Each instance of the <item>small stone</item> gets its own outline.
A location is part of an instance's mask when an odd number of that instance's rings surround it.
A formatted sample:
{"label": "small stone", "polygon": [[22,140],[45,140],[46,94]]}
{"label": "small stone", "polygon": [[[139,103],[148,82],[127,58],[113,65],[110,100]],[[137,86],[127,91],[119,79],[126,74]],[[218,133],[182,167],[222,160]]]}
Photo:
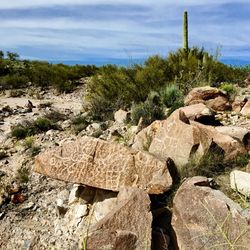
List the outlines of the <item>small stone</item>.
{"label": "small stone", "polygon": [[230,180],[231,188],[235,190],[248,197],[250,197],[250,173],[242,172],[244,171],[235,170],[230,173]]}
{"label": "small stone", "polygon": [[23,205],[22,208],[22,210],[26,210],[31,209],[33,208],[35,204],[32,202],[28,202],[28,203]]}

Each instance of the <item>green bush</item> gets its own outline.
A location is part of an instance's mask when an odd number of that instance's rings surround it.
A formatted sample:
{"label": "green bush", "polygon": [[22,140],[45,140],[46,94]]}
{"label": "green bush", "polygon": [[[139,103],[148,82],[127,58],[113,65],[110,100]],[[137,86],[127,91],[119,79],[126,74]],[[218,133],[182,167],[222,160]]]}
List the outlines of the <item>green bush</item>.
{"label": "green bush", "polygon": [[27,127],[23,126],[19,124],[17,125],[12,127],[11,130],[11,136],[16,138],[17,139],[23,139],[32,134],[30,134],[30,129]]}
{"label": "green bush", "polygon": [[39,117],[35,122],[35,124],[34,124],[37,129],[42,132],[45,132],[51,129],[54,129],[55,128],[55,124],[49,119],[45,117]]}
{"label": "green bush", "polygon": [[182,92],[176,85],[170,84],[172,85],[168,85],[160,90],[160,95],[162,103],[168,108],[170,108],[169,113],[169,114],[173,112],[175,110],[183,106],[184,104],[184,97]]}
{"label": "green bush", "polygon": [[76,133],[78,133],[85,129],[90,123],[86,117],[87,116],[79,115],[77,116],[72,119],[72,123],[73,129]]}
{"label": "green bush", "polygon": [[51,121],[51,122],[55,123],[59,121],[63,121],[67,119],[66,115],[55,110],[51,110],[50,112],[46,113],[44,117]]}
{"label": "green bush", "polygon": [[148,97],[146,101],[144,103],[134,104],[132,105],[131,112],[131,120],[133,124],[137,125],[140,119],[141,117],[143,121],[143,125],[148,125],[152,123],[153,121],[163,119],[164,117],[164,106],[161,102],[159,94],[156,92],[151,92]]}
{"label": "green bush", "polygon": [[16,176],[17,180],[21,183],[27,183],[29,182],[30,170],[29,168],[23,166],[17,170],[17,174]]}
{"label": "green bush", "polygon": [[224,82],[224,84],[223,82],[220,86],[220,90],[221,89],[227,92],[227,94],[231,96],[236,94],[237,93],[237,89],[236,88],[233,84]]}
{"label": "green bush", "polygon": [[60,129],[58,125],[55,123],[54,123],[49,119],[45,117],[39,117],[34,121],[30,121],[26,120],[21,123],[23,124],[18,124],[14,126],[11,127],[11,136],[16,138],[17,139],[24,139],[29,136],[32,136],[39,133],[49,131],[47,130],[54,129]]}

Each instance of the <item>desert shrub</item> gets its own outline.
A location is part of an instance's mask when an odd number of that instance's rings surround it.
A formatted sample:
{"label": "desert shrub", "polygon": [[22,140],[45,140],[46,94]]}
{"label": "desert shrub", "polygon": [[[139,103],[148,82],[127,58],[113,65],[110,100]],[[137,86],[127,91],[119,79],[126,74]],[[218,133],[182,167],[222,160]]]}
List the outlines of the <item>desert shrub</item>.
{"label": "desert shrub", "polygon": [[20,124],[14,126],[12,126],[11,131],[11,136],[16,138],[17,139],[23,139],[32,134],[30,129],[29,128],[24,126]]}
{"label": "desert shrub", "polygon": [[24,91],[19,89],[11,89],[9,94],[11,98],[12,97],[19,97],[23,95],[24,93]]}
{"label": "desert shrub", "polygon": [[169,113],[171,113],[175,110],[183,106],[184,104],[184,97],[182,92],[176,85],[172,84],[164,87],[160,90],[160,95],[162,103],[168,108],[170,108]]}
{"label": "desert shrub", "polygon": [[23,143],[23,145],[25,149],[29,156],[30,155],[32,157],[36,155],[40,152],[41,148],[40,147],[35,145],[35,142],[34,137],[30,136],[28,137],[26,137]]}
{"label": "desert shrub", "polygon": [[23,143],[23,145],[26,150],[31,148],[32,146],[33,148],[34,142],[34,137],[30,136],[31,137],[26,137]]}
{"label": "desert shrub", "polygon": [[161,101],[160,98],[159,94],[156,92],[151,92],[145,102],[137,104],[133,104],[131,110],[131,119],[132,123],[137,125],[141,117],[143,121],[144,126],[145,125],[149,125],[155,120],[159,120],[164,118],[164,106]]}
{"label": "desert shrub", "polygon": [[59,121],[63,121],[67,119],[66,115],[60,112],[55,110],[51,110],[51,111],[46,113],[44,117],[53,122],[54,123],[58,122]]}
{"label": "desert shrub", "polygon": [[42,109],[43,108],[51,107],[53,104],[54,103],[47,101],[49,102],[40,103],[38,106],[38,108]]}
{"label": "desert shrub", "polygon": [[227,94],[231,96],[236,94],[237,93],[237,89],[236,89],[235,85],[230,83],[225,82],[220,85],[220,89],[221,89],[227,92]]}
{"label": "desert shrub", "polygon": [[189,162],[184,166],[180,167],[179,171],[180,175],[181,178],[188,177],[197,176],[201,176],[212,177],[217,174],[225,170],[224,154],[223,150],[215,145],[215,146],[200,158],[198,158],[194,155],[190,158]]}
{"label": "desert shrub", "polygon": [[15,74],[16,75],[9,75],[5,77],[5,83],[6,87],[8,87],[10,89],[14,89],[21,88],[25,87],[29,80],[27,76]]}
{"label": "desert shrub", "polygon": [[90,123],[86,117],[87,116],[79,115],[77,116],[72,119],[72,123],[73,129],[76,133],[78,133],[85,129]]}
{"label": "desert shrub", "polygon": [[45,117],[39,117],[34,123],[35,127],[39,130],[37,131],[45,132],[51,129],[54,129],[56,127],[54,123],[49,119]]}
{"label": "desert shrub", "polygon": [[60,129],[60,127],[55,123],[54,123],[49,119],[45,117],[39,117],[34,121],[29,121],[27,120],[23,121],[23,122],[11,127],[11,136],[17,139],[24,139],[29,136],[32,136],[39,133],[49,131],[47,130],[54,129]]}
{"label": "desert shrub", "polygon": [[16,176],[17,180],[21,183],[27,183],[29,182],[30,170],[28,167],[23,166],[17,170],[17,172]]}

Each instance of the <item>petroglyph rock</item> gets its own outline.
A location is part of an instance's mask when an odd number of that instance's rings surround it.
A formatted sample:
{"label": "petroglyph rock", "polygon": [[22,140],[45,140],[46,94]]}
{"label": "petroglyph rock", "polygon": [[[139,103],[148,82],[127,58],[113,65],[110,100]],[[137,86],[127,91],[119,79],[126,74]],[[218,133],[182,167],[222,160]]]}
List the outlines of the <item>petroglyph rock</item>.
{"label": "petroglyph rock", "polygon": [[151,194],[157,194],[162,193],[169,189],[173,183],[165,162],[159,160],[149,154],[125,147],[121,145],[86,136],[79,139],[74,142],[65,142],[60,146],[47,150],[39,155],[36,159],[34,169],[37,172],[53,178],[103,189],[115,191],[119,191],[121,187],[136,187],[144,190]]}
{"label": "petroglyph rock", "polygon": [[250,230],[249,225],[250,219],[250,215],[249,211],[240,207],[240,205],[231,200],[220,191],[211,188],[209,180],[205,177],[193,177],[185,181],[178,190],[173,201],[173,211],[172,222],[171,222],[176,239],[177,245],[175,249],[187,250],[194,249],[214,249],[218,250],[233,249],[249,249],[250,243]]}
{"label": "petroglyph rock", "polygon": [[208,126],[188,119],[182,109],[177,109],[163,124],[163,125],[156,134],[152,141],[149,148],[149,152],[157,157],[161,159],[168,160],[166,159],[171,158],[177,166],[181,166],[187,164],[189,160],[192,156],[201,157],[206,153],[207,153],[209,149],[213,148],[215,144],[224,151],[224,155],[225,159],[231,159],[238,155],[246,153],[245,145],[236,139],[232,138],[231,136],[220,133],[212,126]]}
{"label": "petroglyph rock", "polygon": [[146,192],[135,188],[124,188],[119,193],[117,199],[117,206],[101,220],[90,229],[90,234],[87,239],[87,245],[89,250],[108,249],[128,249],[133,250],[137,249],[139,250],[143,249],[147,250],[151,249],[151,232],[152,216],[150,210],[150,199]]}

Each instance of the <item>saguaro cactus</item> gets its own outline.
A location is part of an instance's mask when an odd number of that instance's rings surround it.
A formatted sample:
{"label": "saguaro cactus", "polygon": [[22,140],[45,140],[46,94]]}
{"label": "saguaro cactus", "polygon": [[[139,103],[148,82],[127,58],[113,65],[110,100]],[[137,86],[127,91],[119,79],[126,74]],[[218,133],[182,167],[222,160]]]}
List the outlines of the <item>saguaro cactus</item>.
{"label": "saguaro cactus", "polygon": [[186,11],[184,12],[183,23],[183,48],[187,53],[188,51],[188,12]]}

